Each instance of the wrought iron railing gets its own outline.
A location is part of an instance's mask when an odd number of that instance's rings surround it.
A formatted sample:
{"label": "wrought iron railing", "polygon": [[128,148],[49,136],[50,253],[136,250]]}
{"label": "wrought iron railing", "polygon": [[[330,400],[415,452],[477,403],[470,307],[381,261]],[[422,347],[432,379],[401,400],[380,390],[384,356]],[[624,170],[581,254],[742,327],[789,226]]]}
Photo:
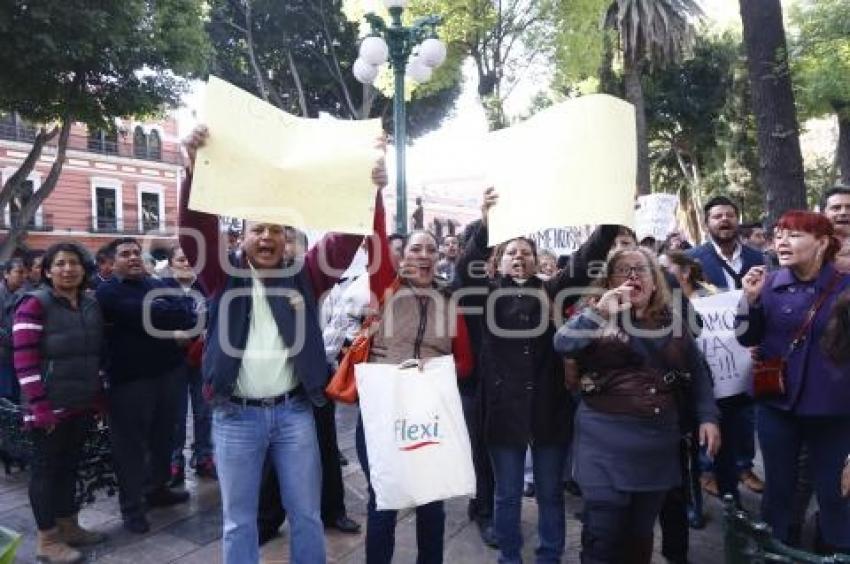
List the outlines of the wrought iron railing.
{"label": "wrought iron railing", "polygon": [[[154,162],[173,164],[182,164],[182,159],[178,150],[168,150],[164,147],[137,147],[131,144],[125,144],[114,138],[108,139],[95,136],[84,136],[74,134],[70,136],[68,148],[109,156],[117,156]],[[38,127],[22,123],[15,124],[4,122],[0,124],[0,139],[25,143],[33,143],[38,132]],[[56,139],[54,138],[47,146],[55,147]]]}
{"label": "wrought iron railing", "polygon": [[28,125],[20,123],[15,124],[5,123],[0,123],[0,139],[30,143],[34,141],[38,130],[35,126]]}
{"label": "wrought iron railing", "polygon": [[[102,491],[112,497],[117,489],[117,480],[113,469],[111,447],[108,428],[104,422],[92,420],[83,448],[77,475],[76,499],[79,504],[92,503],[97,492]],[[15,464],[25,468],[32,456],[32,443],[28,432],[23,427],[23,419],[20,407],[5,399],[0,398],[0,454],[7,474],[11,472]]]}
{"label": "wrought iron railing", "polygon": [[724,498],[724,539],[726,564],[758,564],[773,563],[828,564],[850,563],[850,555],[840,554],[821,556],[787,546],[774,538],[770,526],[763,522],[753,520],[747,512],[737,507],[732,497],[728,495]]}

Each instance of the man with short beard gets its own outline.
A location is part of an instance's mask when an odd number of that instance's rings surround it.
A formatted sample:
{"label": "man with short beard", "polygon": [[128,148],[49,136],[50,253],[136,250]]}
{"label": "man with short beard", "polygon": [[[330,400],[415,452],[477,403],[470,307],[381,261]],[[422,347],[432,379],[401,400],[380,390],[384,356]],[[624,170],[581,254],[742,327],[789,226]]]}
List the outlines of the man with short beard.
{"label": "man with short beard", "polygon": [[837,269],[845,273],[850,272],[850,186],[837,185],[825,193],[821,200],[820,207],[825,216],[831,221],[834,227],[836,236],[841,240],[842,246],[835,258],[835,265]]}
{"label": "man with short beard", "polygon": [[[710,238],[707,242],[688,251],[687,255],[701,262],[706,281],[722,290],[741,288],[742,277],[751,267],[764,265],[763,253],[740,243],[738,206],[725,196],[716,196],[708,201],[704,207],[705,219]],[[753,399],[746,392],[717,400],[721,413],[721,429],[722,445],[714,464],[716,479],[703,476],[703,488],[712,495],[731,494],[738,498],[737,482],[741,481],[751,490],[757,493],[763,491],[763,482],[751,471],[755,454],[754,436],[755,430]],[[703,468],[704,473],[711,465],[707,462]]]}

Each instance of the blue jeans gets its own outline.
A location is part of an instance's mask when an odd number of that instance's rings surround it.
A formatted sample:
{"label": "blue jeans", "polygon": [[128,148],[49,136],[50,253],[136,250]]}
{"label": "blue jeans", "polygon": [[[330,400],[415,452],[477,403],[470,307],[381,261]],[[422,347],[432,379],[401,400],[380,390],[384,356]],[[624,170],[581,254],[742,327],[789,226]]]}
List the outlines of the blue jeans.
{"label": "blue jeans", "polygon": [[[540,543],[536,550],[536,562],[560,562],[565,546],[565,510],[563,488],[563,476],[565,457],[564,445],[532,446],[533,472],[538,510],[538,532]],[[521,563],[521,550],[523,542],[520,525],[525,456],[526,448],[520,447],[490,446],[490,452],[495,478],[495,497],[494,530],[498,541],[500,552],[499,563]]]}
{"label": "blue jeans", "polygon": [[185,464],[184,451],[186,439],[186,433],[188,404],[191,400],[193,417],[194,437],[192,448],[194,462],[198,463],[212,456],[211,431],[211,408],[202,395],[202,380],[200,370],[196,368],[187,367],[185,382],[180,382],[180,402],[175,429],[174,448],[172,455],[172,465],[178,465],[182,468]]}
{"label": "blue jeans", "polygon": [[799,416],[767,406],[759,406],[758,429],[765,470],[765,489],[762,500],[762,518],[772,527],[776,538],[787,543],[791,540],[795,518],[794,510],[799,471],[799,455],[802,445],[808,447],[810,472],[819,506],[819,525],[821,534],[826,544],[846,550],[850,548],[850,500],[840,497],[840,479],[845,459],[850,450],[850,417],[833,416]]}
{"label": "blue jeans", "polygon": [[223,558],[225,564],[250,564],[259,562],[257,519],[261,474],[266,454],[270,454],[279,482],[281,501],[289,516],[291,533],[290,560],[296,564],[323,564],[325,560],[325,546],[323,526],[320,516],[321,486],[321,468],[312,405],[305,396],[300,395],[272,407],[243,406],[228,402],[213,409],[213,434],[223,513]]}
{"label": "blue jeans", "polygon": [[[393,510],[377,510],[374,491],[371,485],[368,458],[362,419],[358,419],[355,437],[356,452],[362,469],[367,479],[369,498],[367,505],[366,564],[391,564],[393,558],[397,512]],[[441,564],[443,560],[445,517],[444,505],[441,500],[416,507],[417,564]]]}

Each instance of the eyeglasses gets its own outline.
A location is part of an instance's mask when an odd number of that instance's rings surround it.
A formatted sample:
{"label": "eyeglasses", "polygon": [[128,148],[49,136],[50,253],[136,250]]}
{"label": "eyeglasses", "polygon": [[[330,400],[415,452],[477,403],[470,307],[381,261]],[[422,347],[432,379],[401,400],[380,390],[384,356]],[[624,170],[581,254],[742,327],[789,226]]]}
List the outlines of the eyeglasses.
{"label": "eyeglasses", "polygon": [[626,278],[632,275],[633,273],[639,276],[644,276],[650,273],[651,270],[649,266],[645,265],[639,265],[635,266],[619,266],[613,269],[613,275],[622,278]]}

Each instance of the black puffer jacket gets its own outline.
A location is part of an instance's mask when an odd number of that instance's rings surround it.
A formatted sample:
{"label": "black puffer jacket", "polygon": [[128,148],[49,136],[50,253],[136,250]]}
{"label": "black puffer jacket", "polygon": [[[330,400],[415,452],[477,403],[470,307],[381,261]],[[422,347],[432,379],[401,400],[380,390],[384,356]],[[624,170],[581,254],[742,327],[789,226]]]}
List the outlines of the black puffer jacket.
{"label": "black puffer jacket", "polygon": [[617,226],[601,226],[572,258],[570,269],[561,271],[548,281],[534,277],[521,286],[510,277],[485,278],[473,276],[482,269],[469,264],[487,259],[487,229],[479,223],[473,231],[457,264],[456,276],[462,289],[476,286],[486,288],[486,294],[477,296],[477,305],[484,308],[481,345],[476,359],[484,390],[484,431],[486,443],[493,445],[523,447],[531,442],[542,445],[564,444],[570,439],[572,412],[569,394],[564,385],[563,362],[553,349],[554,324],[551,320],[551,303],[562,289],[589,285],[588,266],[591,261],[604,261],[617,232]]}

